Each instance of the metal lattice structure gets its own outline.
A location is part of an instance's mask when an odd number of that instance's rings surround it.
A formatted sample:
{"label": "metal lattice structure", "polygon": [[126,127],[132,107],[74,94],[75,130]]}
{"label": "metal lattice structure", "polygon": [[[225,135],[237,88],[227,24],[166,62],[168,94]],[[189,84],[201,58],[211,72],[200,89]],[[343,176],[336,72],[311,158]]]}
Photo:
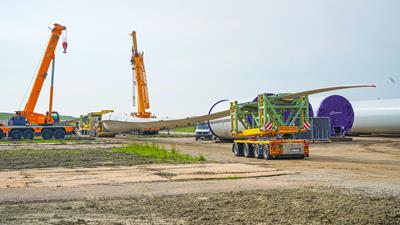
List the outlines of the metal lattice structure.
{"label": "metal lattice structure", "polygon": [[[236,101],[231,102],[230,110],[232,134],[236,136],[273,136],[279,134],[285,134],[302,132],[306,131],[310,128],[309,109],[309,101],[307,96],[289,99],[283,97],[289,94],[280,94],[268,96],[267,94],[259,94],[257,102],[251,102],[239,103]],[[243,125],[244,130],[239,130],[239,123]]]}

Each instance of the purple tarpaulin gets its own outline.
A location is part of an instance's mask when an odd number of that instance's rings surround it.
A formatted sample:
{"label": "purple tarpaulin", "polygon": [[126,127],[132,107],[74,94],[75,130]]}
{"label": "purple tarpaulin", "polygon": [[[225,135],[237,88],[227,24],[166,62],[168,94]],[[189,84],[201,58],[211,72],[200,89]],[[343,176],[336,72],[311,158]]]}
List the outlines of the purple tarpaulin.
{"label": "purple tarpaulin", "polygon": [[321,103],[317,113],[317,117],[329,117],[330,119],[332,134],[335,135],[344,135],[350,131],[353,125],[354,119],[354,113],[353,108],[351,104],[347,99],[342,96],[338,95],[333,95],[324,99]]}

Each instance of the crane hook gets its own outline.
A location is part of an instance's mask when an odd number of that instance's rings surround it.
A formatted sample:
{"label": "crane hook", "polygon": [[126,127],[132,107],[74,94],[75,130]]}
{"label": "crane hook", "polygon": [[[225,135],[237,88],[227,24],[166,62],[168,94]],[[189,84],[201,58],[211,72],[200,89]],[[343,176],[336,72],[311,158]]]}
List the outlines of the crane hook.
{"label": "crane hook", "polygon": [[65,31],[63,35],[63,40],[62,45],[64,50],[63,51],[64,54],[67,53],[68,44],[67,39],[67,31]]}
{"label": "crane hook", "polygon": [[63,46],[63,50],[64,48],[63,53],[67,53],[67,50],[66,52],[68,45],[68,44],[65,40],[62,44]]}

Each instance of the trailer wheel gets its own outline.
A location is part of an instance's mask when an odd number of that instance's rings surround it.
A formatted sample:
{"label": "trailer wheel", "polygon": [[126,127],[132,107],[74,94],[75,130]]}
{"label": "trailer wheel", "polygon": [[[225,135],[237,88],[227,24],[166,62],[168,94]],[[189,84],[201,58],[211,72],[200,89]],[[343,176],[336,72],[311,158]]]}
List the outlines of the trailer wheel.
{"label": "trailer wheel", "polygon": [[45,129],[43,130],[41,135],[44,140],[48,140],[52,138],[53,134],[53,133],[52,131],[48,129]]}
{"label": "trailer wheel", "polygon": [[240,143],[236,143],[236,141],[233,145],[232,150],[235,156],[243,156],[243,144]]}
{"label": "trailer wheel", "polygon": [[34,132],[31,130],[25,130],[23,134],[24,139],[28,140],[32,140],[34,137]]}
{"label": "trailer wheel", "polygon": [[66,134],[64,130],[62,129],[57,129],[54,133],[55,139],[59,140],[64,139]]}
{"label": "trailer wheel", "polygon": [[263,157],[263,153],[262,148],[263,150],[262,145],[258,144],[257,143],[254,147],[254,157],[258,159],[264,158]]}
{"label": "trailer wheel", "polygon": [[271,159],[269,148],[269,145],[263,145],[262,149],[263,157],[263,158],[267,160]]}
{"label": "trailer wheel", "polygon": [[4,138],[5,135],[4,134],[2,130],[0,130],[0,141],[3,137]]}
{"label": "trailer wheel", "polygon": [[246,143],[244,145],[243,143],[243,148],[244,156],[248,158],[250,158],[254,157],[254,148],[252,144]]}
{"label": "trailer wheel", "polygon": [[22,137],[22,132],[19,130],[12,130],[9,135],[12,140],[20,140]]}

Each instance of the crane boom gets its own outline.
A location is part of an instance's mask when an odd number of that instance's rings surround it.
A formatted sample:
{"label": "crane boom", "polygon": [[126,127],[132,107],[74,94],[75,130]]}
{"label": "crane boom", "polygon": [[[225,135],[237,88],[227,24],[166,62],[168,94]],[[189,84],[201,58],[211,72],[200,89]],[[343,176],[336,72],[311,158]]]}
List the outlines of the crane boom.
{"label": "crane boom", "polygon": [[[133,30],[131,34],[133,43],[132,52],[132,57],[131,62],[135,80],[134,85],[136,85],[137,99],[137,111],[134,115],[141,118],[147,118],[151,117],[151,113],[145,110],[150,108],[147,83],[146,74],[144,63],[144,53],[138,51],[137,44],[136,32]],[[135,97],[134,100],[135,102]]]}
{"label": "crane boom", "polygon": [[[51,63],[55,56],[55,52],[59,39],[61,35],[62,31],[66,30],[66,27],[56,23],[53,28],[51,36],[48,43],[43,57],[38,71],[36,75],[36,78],[33,86],[28,100],[23,111],[16,113],[22,115],[26,117],[29,123],[33,124],[37,124],[44,123],[43,119],[46,119],[34,112],[41,91],[45,80],[47,76],[47,72]],[[51,121],[51,114],[47,119]],[[50,100],[52,100],[52,96],[50,96]],[[50,101],[50,109],[52,103]]]}

